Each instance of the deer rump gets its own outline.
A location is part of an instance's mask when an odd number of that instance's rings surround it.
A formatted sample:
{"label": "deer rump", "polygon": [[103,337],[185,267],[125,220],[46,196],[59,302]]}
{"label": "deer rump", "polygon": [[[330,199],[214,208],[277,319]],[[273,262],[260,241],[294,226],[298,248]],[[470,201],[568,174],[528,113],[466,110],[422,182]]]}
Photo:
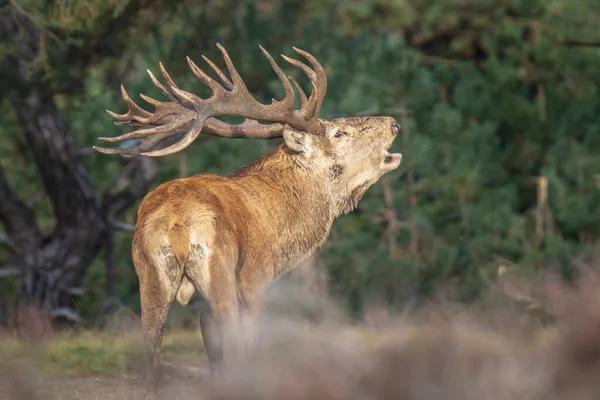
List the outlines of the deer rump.
{"label": "deer rump", "polygon": [[[187,305],[194,294],[196,290],[206,299],[210,289],[211,277],[210,264],[215,232],[214,225],[214,219],[210,216],[202,216],[193,220],[187,219],[182,222],[175,222],[170,225],[167,236],[170,247],[177,263],[177,269],[180,273],[178,286],[175,285],[176,299],[181,305]],[[189,230],[192,225],[194,230]]]}
{"label": "deer rump", "polygon": [[179,267],[183,269],[183,272],[180,285],[177,291],[176,299],[180,304],[184,306],[188,304],[195,291],[195,287],[194,286],[186,274],[185,267],[187,261],[190,254],[190,230],[188,225],[179,223],[174,223],[172,227],[169,228],[168,235],[168,241],[179,265]]}
{"label": "deer rump", "polygon": [[[198,210],[198,204],[193,212],[182,212],[182,204],[164,202],[159,189],[158,196],[149,195],[146,202],[155,204],[154,209],[142,229],[137,229],[134,240],[134,258],[144,258],[149,262],[142,262],[136,263],[136,269],[142,285],[148,287],[160,285],[183,306],[188,304],[196,290],[204,297],[208,294],[210,283],[210,261],[216,231],[214,214],[208,210]],[[177,191],[177,185],[168,184],[163,187],[168,192]]]}

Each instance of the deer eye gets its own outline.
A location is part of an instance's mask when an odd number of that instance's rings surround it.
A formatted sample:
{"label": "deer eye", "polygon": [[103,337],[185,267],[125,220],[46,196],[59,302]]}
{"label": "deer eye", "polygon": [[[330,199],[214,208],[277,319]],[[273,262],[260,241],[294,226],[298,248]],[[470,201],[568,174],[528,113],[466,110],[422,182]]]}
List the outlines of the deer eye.
{"label": "deer eye", "polygon": [[334,138],[339,138],[346,134],[345,132],[339,130],[334,134]]}

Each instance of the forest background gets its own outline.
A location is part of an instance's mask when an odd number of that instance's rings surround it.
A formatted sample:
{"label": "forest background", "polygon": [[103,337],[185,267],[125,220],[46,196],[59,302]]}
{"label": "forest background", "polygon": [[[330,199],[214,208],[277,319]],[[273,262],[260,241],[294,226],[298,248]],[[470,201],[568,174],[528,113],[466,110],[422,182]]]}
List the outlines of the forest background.
{"label": "forest background", "polygon": [[600,1],[594,0],[280,0],[57,0],[0,0],[0,292],[0,320],[7,324],[15,315],[26,330],[32,323],[27,315],[50,311],[53,318],[101,327],[109,314],[120,308],[139,310],[138,284],[130,253],[137,208],[145,193],[168,180],[203,172],[225,175],[271,151],[280,141],[240,140],[203,137],[182,153],[156,160],[146,158],[122,159],[93,152],[100,136],[115,136],[124,133],[104,111],[126,112],[119,90],[122,82],[137,103],[140,93],[162,98],[146,74],[147,67],[156,73],[161,60],[180,87],[201,93],[201,84],[188,69],[186,55],[200,64],[202,54],[222,65],[216,42],[226,46],[251,92],[262,101],[283,97],[283,88],[258,49],[260,44],[273,54],[291,54],[293,45],[313,53],[327,69],[330,88],[320,117],[383,114],[398,118],[403,130],[393,149],[404,153],[401,168],[370,189],[355,212],[337,220],[326,246],[294,274],[332,295],[357,316],[372,302],[398,308],[421,303],[442,287],[453,299],[472,302],[509,271],[532,280],[550,268],[571,277],[577,264],[592,257],[600,232],[600,29]]}

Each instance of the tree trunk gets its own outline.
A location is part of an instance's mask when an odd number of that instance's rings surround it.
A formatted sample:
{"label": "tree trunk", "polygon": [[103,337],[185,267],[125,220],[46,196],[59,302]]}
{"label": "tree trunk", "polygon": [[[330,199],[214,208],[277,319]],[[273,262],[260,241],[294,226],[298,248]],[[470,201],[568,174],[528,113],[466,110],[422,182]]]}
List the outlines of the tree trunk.
{"label": "tree trunk", "polygon": [[[40,70],[34,67],[44,36],[29,15],[9,1],[0,0],[0,39],[11,48],[0,62],[0,87],[10,100],[22,127],[28,146],[34,157],[46,194],[51,199],[56,225],[52,233],[44,236],[38,228],[33,211],[16,194],[0,169],[0,218],[16,254],[14,263],[19,269],[19,297],[11,317],[12,326],[26,337],[40,339],[51,333],[52,319],[59,316],[76,322],[79,318],[71,307],[89,266],[101,247],[105,245],[111,223],[147,192],[156,173],[155,161],[140,157],[130,161],[124,169],[130,183],[105,193],[102,207],[99,203],[92,181],[77,153],[77,146],[54,102],[54,95],[57,87],[75,88],[80,86],[86,68],[110,43],[109,38],[119,36],[128,25],[126,21],[133,18],[148,2],[144,0],[129,2],[127,11],[103,24],[98,25],[95,32],[88,32],[95,40],[83,47],[63,49],[65,55],[70,51],[78,51],[78,65],[68,65],[79,72],[66,82],[49,82]],[[55,57],[53,68],[61,68],[60,57]]]}
{"label": "tree trunk", "polygon": [[[20,267],[19,284],[19,299],[12,322],[15,329],[20,332],[28,332],[34,339],[48,334],[48,321],[58,316],[74,321],[80,320],[71,307],[80,286],[90,264],[101,248],[110,242],[112,231],[111,223],[148,191],[157,172],[156,161],[141,156],[129,162],[118,179],[129,181],[127,185],[117,184],[112,186],[120,189],[104,193],[102,207],[98,203],[90,177],[76,154],[76,146],[57,109],[48,97],[43,101],[38,92],[30,91],[25,97],[11,96],[13,106],[25,131],[26,138],[35,158],[47,194],[51,198],[57,223],[54,232],[44,239],[35,226],[33,219],[21,223],[21,229],[14,228],[12,233],[20,232],[20,244],[17,248],[17,263]],[[111,300],[114,283],[114,261],[108,266],[107,299]],[[11,200],[16,204],[12,207],[26,214],[27,207],[13,195]],[[4,179],[5,186],[10,189]]]}
{"label": "tree trunk", "polygon": [[[52,201],[54,214],[57,220],[54,232],[48,237],[41,239],[37,230],[30,229],[29,237],[18,249],[17,263],[20,267],[18,304],[15,310],[18,315],[12,319],[13,323],[26,326],[14,326],[20,331],[30,331],[37,337],[35,320],[50,319],[57,313],[71,319],[75,315],[69,311],[73,298],[72,288],[79,287],[89,265],[101,246],[106,228],[90,177],[75,153],[76,146],[51,98],[45,98],[34,89],[26,93],[12,94],[10,98],[41,174],[45,190]],[[37,309],[37,313],[30,312],[31,308]]]}

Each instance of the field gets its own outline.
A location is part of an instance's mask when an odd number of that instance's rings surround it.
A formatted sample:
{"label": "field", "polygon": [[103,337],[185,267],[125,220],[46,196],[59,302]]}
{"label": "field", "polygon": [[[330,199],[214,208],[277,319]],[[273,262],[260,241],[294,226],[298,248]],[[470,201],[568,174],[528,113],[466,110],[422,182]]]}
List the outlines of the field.
{"label": "field", "polygon": [[[357,399],[583,399],[599,398],[600,386],[597,377],[600,369],[600,293],[596,280],[588,277],[582,285],[574,287],[559,283],[549,288],[542,304],[548,312],[549,320],[509,302],[489,301],[470,308],[444,302],[433,303],[417,311],[394,315],[382,309],[367,313],[362,323],[350,323],[328,300],[299,296],[287,301],[276,299],[277,308],[269,308],[261,324],[259,349],[246,364],[234,369],[221,380],[210,381],[201,336],[196,330],[170,326],[165,335],[163,348],[166,366],[160,394],[163,399]],[[8,335],[0,342],[0,356],[2,360],[1,399],[143,399],[143,382],[144,360],[139,323],[134,315],[126,314],[127,318],[118,315],[105,332],[62,332],[44,345],[32,346],[21,343]]]}
{"label": "field", "polygon": [[[0,343],[0,356],[4,363],[0,363],[0,369],[5,378],[2,382],[2,386],[16,388],[21,381],[29,389],[33,387],[41,399],[144,399],[143,385],[144,357],[141,330],[136,326],[126,324],[120,328],[101,333],[89,331],[61,333],[47,343],[37,346],[33,346],[21,343],[12,337],[5,337]],[[207,376],[208,370],[201,336],[198,331],[178,330],[166,333],[163,344],[165,365],[163,395],[167,398],[190,398],[191,394],[197,391]],[[0,399],[10,399],[10,392],[0,390]]]}

